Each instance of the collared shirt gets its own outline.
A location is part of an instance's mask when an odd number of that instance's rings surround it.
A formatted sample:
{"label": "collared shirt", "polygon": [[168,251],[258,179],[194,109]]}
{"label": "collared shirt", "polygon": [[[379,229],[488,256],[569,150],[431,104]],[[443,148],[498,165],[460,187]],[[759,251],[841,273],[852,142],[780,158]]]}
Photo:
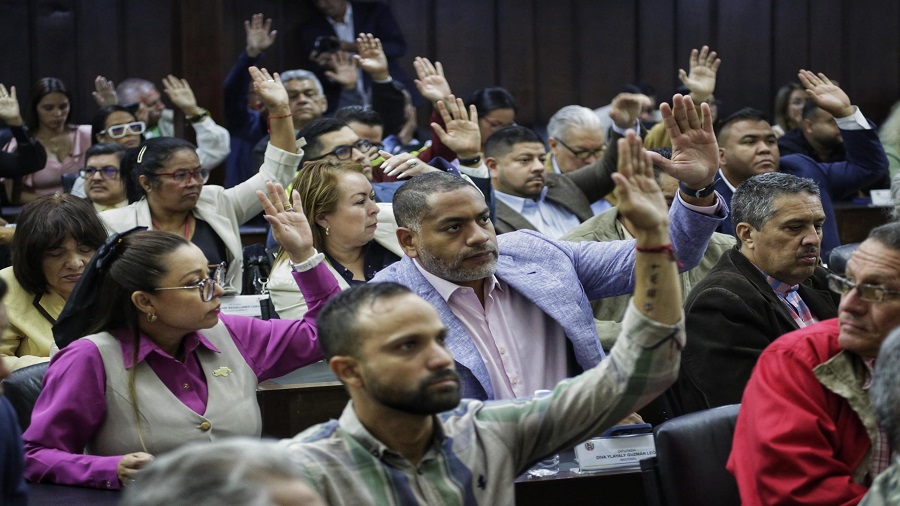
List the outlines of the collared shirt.
{"label": "collared shirt", "polygon": [[356,38],[356,34],[354,34],[354,24],[352,4],[347,1],[345,14],[343,20],[339,22],[334,20],[331,16],[325,16],[326,20],[330,24],[339,40],[352,43],[355,43]]}
{"label": "collared shirt", "polygon": [[[591,208],[594,216],[595,216],[609,209],[614,206],[605,198],[601,198],[590,205]],[[549,154],[551,160],[551,164],[554,172],[558,174],[562,174],[562,172],[558,165],[555,155]]]}
{"label": "collared shirt", "polygon": [[128,205],[127,199],[111,205],[107,205],[101,204],[91,201],[94,208],[98,213],[104,211],[121,208]]}
{"label": "collared shirt", "polygon": [[331,506],[369,504],[427,504],[431,506],[472,504],[509,505],[515,502],[514,478],[540,458],[566,448],[615,423],[635,408],[640,400],[646,401],[665,389],[676,377],[681,348],[684,342],[683,321],[675,326],[662,325],[646,318],[630,303],[623,322],[623,330],[608,358],[586,373],[558,385],[551,395],[514,401],[489,401],[463,400],[456,409],[434,416],[434,438],[417,466],[379,440],[358,419],[352,401],[339,419],[315,426],[282,443],[292,452],[306,478]]}
{"label": "collared shirt", "polygon": [[537,199],[518,197],[495,190],[495,194],[497,198],[532,224],[538,231],[551,238],[557,239],[580,224],[578,217],[563,206],[546,200],[546,195],[549,188],[545,186]]}
{"label": "collared shirt", "polygon": [[[890,439],[886,430],[878,424],[875,441],[873,441],[872,452],[873,452],[869,468],[869,477],[873,479],[886,470],[891,464],[892,453],[890,445]],[[875,358],[864,358],[863,360],[867,369],[866,377],[862,389],[868,392],[872,385],[874,374]]]}
{"label": "collared shirt", "polygon": [[757,267],[757,270],[765,277],[766,281],[773,290],[780,301],[788,310],[795,323],[801,328],[811,325],[819,321],[812,313],[798,293],[799,285],[790,285],[779,280],[765,273]]}
{"label": "collared shirt", "polygon": [[549,389],[568,376],[566,343],[567,338],[562,327],[535,304],[492,275],[484,282],[484,307],[472,288],[461,286],[429,273],[414,258],[414,264],[440,295],[463,324],[485,363],[491,382],[495,399],[507,399],[530,396],[537,390]]}

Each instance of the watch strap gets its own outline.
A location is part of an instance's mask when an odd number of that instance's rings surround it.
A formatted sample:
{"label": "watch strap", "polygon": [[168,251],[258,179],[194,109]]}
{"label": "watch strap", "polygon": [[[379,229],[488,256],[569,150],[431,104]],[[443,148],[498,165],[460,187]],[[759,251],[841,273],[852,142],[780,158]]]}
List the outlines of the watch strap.
{"label": "watch strap", "polygon": [[687,186],[684,182],[680,182],[679,185],[680,190],[686,194],[692,197],[699,198],[703,198],[712,195],[715,191],[715,187],[720,179],[717,175],[711,184],[705,187],[698,189],[691,188]]}

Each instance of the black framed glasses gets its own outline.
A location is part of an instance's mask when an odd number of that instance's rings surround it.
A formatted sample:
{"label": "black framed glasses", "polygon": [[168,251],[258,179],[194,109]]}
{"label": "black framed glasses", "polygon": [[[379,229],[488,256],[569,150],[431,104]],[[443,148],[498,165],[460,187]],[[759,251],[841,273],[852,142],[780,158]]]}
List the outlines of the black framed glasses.
{"label": "black framed glasses", "polygon": [[91,179],[95,174],[99,173],[104,180],[116,180],[120,172],[119,168],[112,166],[94,167],[88,166],[79,170],[79,175],[85,179]]}
{"label": "black framed glasses", "polygon": [[216,285],[220,286],[224,286],[226,267],[224,262],[210,267],[214,269],[209,277],[203,279],[192,285],[176,287],[167,287],[155,288],[154,291],[193,289],[199,289],[202,301],[209,302],[214,297]]}
{"label": "black framed glasses", "polygon": [[582,150],[577,150],[577,151],[569,146],[560,139],[555,139],[573,154],[577,158],[582,161],[585,161],[591,157],[599,158],[602,156],[604,148],[602,147],[595,150],[584,149]]}
{"label": "black framed glasses", "polygon": [[362,154],[368,154],[373,146],[371,142],[365,139],[360,139],[351,145],[340,145],[331,151],[314,158],[309,159],[306,161],[314,161],[319,160],[328,156],[333,155],[342,161],[350,159],[352,155],[352,150],[355,149],[359,150]]}
{"label": "black framed glasses", "polygon": [[155,173],[156,176],[167,176],[172,178],[176,183],[183,184],[187,183],[191,179],[195,179],[204,184],[208,181],[210,173],[210,169],[198,168],[193,170],[188,170],[184,169],[168,173]]}
{"label": "black framed glasses", "polygon": [[900,290],[891,290],[879,285],[863,284],[857,284],[843,277],[837,275],[833,273],[827,275],[829,288],[836,293],[843,295],[847,294],[855,288],[859,297],[863,300],[871,302],[883,302],[895,299],[900,298]]}
{"label": "black framed glasses", "polygon": [[146,124],[142,121],[136,121],[131,123],[112,125],[99,133],[102,135],[106,135],[111,138],[121,138],[127,135],[138,135],[143,134],[146,130]]}

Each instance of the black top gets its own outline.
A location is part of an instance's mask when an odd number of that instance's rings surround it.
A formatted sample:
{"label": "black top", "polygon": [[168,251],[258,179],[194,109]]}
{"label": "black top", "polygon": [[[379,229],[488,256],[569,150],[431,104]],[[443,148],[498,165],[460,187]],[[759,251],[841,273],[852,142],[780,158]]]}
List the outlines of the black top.
{"label": "black top", "polygon": [[334,268],[345,280],[351,286],[359,284],[363,284],[371,280],[377,272],[399,260],[401,258],[390,251],[380,244],[373,240],[366,244],[363,249],[364,267],[364,273],[365,281],[359,280],[354,280],[352,271],[342,265],[327,253],[324,254]]}
{"label": "black top", "polygon": [[204,253],[210,265],[215,264],[226,263],[227,251],[224,243],[208,223],[195,217],[195,229],[191,242],[197,246]]}

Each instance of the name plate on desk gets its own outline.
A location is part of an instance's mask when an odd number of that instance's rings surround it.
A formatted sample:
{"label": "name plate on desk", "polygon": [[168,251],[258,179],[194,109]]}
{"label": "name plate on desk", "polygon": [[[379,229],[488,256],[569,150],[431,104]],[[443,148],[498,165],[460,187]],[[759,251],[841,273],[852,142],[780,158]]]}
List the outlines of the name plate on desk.
{"label": "name plate on desk", "polygon": [[269,297],[268,295],[235,295],[233,296],[224,296],[220,298],[221,305],[220,308],[222,313],[246,316],[257,318],[261,318],[262,314],[260,301]]}
{"label": "name plate on desk", "polygon": [[872,206],[881,207],[891,207],[895,205],[891,196],[891,189],[880,189],[878,190],[871,190],[870,194],[872,202]]}
{"label": "name plate on desk", "polygon": [[654,439],[651,433],[619,436],[594,438],[576,446],[575,451],[581,471],[621,470],[640,469],[640,460],[655,456],[656,452]]}

